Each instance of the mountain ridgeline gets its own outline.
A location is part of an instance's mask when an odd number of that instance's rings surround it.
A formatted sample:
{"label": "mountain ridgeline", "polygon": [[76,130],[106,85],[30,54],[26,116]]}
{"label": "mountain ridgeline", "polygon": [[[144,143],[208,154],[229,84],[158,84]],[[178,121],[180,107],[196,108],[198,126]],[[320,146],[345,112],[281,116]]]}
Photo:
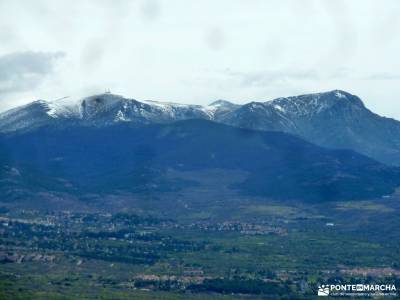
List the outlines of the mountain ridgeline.
{"label": "mountain ridgeline", "polygon": [[[358,200],[379,197],[392,193],[400,184],[400,170],[395,165],[400,163],[400,123],[377,115],[368,110],[359,98],[343,91],[331,92],[277,99],[269,102],[253,102],[238,106],[222,99],[206,106],[132,100],[110,94],[92,96],[77,102],[39,100],[0,114],[0,191],[3,201],[16,201],[27,197],[39,199],[50,192],[57,194],[59,198],[73,197],[82,199],[93,194],[106,195],[124,193],[142,199],[156,195],[161,199],[166,193],[179,195],[200,183],[186,174],[199,174],[211,170],[222,170],[227,177],[238,172],[243,175],[241,180],[232,181],[227,188],[242,196],[294,201],[320,202],[342,200]],[[206,185],[215,178],[208,176],[204,189],[215,189],[214,185]],[[219,199],[203,199],[211,202]]]}
{"label": "mountain ridgeline", "polygon": [[315,144],[331,148],[344,149],[350,149],[389,165],[400,165],[400,122],[393,119],[382,117],[368,110],[358,97],[343,91],[336,90],[331,92],[303,95],[294,97],[280,98],[265,102],[253,102],[243,105],[233,104],[224,100],[218,100],[207,106],[182,104],[152,101],[139,101],[112,94],[104,94],[88,97],[76,102],[71,103],[60,101],[49,102],[41,100],[11,110],[0,114],[0,132],[11,132],[31,130],[44,126],[59,127],[67,127],[73,125],[94,126],[101,127],[114,125],[118,123],[141,124],[162,124],[191,119],[205,119],[237,127],[268,131],[280,131],[296,135]]}

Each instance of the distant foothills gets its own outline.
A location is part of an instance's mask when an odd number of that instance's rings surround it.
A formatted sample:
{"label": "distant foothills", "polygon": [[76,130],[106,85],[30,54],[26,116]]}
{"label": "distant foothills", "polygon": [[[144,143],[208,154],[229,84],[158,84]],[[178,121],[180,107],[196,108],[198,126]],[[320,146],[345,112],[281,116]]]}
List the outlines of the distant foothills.
{"label": "distant foothills", "polygon": [[370,111],[357,96],[340,90],[283,98],[265,102],[255,102],[239,105],[221,99],[205,106],[152,101],[139,101],[108,93],[87,97],[75,102],[65,99],[54,101],[40,100],[0,113],[0,191],[6,201],[16,202],[27,197],[45,199],[86,199],[90,196],[105,199],[105,195],[124,195],[125,199],[151,199],[189,197],[200,186],[211,194],[206,197],[222,197],[213,183],[213,176],[224,176],[229,179],[225,189],[237,197],[252,197],[316,202],[382,197],[393,193],[400,183],[400,122],[380,116]]}

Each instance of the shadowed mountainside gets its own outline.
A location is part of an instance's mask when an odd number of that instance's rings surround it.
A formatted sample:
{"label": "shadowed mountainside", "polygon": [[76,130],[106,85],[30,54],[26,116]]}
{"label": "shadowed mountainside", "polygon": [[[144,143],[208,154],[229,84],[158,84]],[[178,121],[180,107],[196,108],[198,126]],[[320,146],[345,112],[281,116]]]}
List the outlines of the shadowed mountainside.
{"label": "shadowed mountainside", "polygon": [[242,171],[248,174],[244,181],[229,186],[244,195],[258,196],[284,200],[323,201],[373,198],[392,193],[400,182],[400,173],[398,169],[386,166],[362,155],[348,150],[331,150],[319,147],[288,134],[279,132],[266,132],[237,128],[203,120],[188,120],[169,124],[161,124],[142,126],[132,126],[128,124],[121,124],[102,128],[93,127],[43,128],[21,134],[3,135],[0,139],[1,162],[0,185],[3,195],[11,199],[16,190],[26,189],[27,193],[33,193],[42,190],[53,190],[77,196],[92,192],[108,194],[117,191],[124,191],[138,195],[154,191],[178,193],[182,188],[195,184],[189,180],[177,179],[173,180],[165,174],[170,170],[199,172],[203,170],[216,169],[232,171]]}

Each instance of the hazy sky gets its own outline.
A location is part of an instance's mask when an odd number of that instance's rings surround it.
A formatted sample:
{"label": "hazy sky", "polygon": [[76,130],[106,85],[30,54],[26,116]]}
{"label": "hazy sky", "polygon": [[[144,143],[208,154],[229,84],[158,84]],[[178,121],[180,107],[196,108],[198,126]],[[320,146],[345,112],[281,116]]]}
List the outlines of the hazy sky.
{"label": "hazy sky", "polygon": [[394,0],[309,0],[135,0],[128,1],[108,0],[75,1],[49,0],[0,0],[0,110],[37,99],[56,99],[66,96],[79,97],[107,90],[131,98],[205,104],[217,99],[226,99],[239,103],[269,100],[276,97],[337,89],[342,89],[360,96],[369,107],[378,113],[400,119],[400,106],[398,100],[400,93],[400,0]]}

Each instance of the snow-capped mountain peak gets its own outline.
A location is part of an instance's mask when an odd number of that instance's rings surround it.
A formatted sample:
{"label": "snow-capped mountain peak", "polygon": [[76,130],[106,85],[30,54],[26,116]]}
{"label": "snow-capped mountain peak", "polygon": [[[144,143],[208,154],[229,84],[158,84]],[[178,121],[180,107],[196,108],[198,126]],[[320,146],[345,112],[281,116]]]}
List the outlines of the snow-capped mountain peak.
{"label": "snow-capped mountain peak", "polygon": [[227,113],[231,112],[240,107],[240,105],[235,104],[226,100],[224,100],[220,99],[213,102],[206,106],[205,108],[208,112],[211,117],[211,119],[217,119],[223,115]]}
{"label": "snow-capped mountain peak", "polygon": [[301,137],[311,142],[322,146],[352,149],[384,162],[400,164],[400,122],[378,116],[366,108],[361,100],[356,96],[341,90],[335,90],[327,92],[280,98],[265,102],[252,102],[242,105],[237,105],[225,100],[218,100],[206,106],[154,101],[150,100],[140,101],[109,93],[95,95],[84,98],[65,97],[57,100],[48,101],[40,100],[0,113],[0,133],[23,132],[46,126],[54,128],[73,126],[86,126],[103,127],[121,123],[140,124],[171,123],[176,121],[192,119],[206,119],[238,127],[262,130],[287,132]]}
{"label": "snow-capped mountain peak", "polygon": [[57,118],[67,118],[76,117],[80,115],[79,103],[77,100],[70,97],[65,97],[52,101],[50,101],[46,102],[47,105],[49,109],[47,113],[50,117]]}
{"label": "snow-capped mountain peak", "polygon": [[278,128],[282,124],[293,127],[293,118],[316,115],[338,104],[363,105],[359,98],[343,91],[335,90],[329,92],[274,99],[266,102],[251,102],[245,105],[238,105],[225,100],[217,100],[206,106],[148,100],[140,101],[107,92],[79,99],[72,97],[64,97],[53,101],[38,100],[31,103],[0,114],[0,132],[6,132],[24,129],[28,130],[48,124],[56,123],[67,127],[69,123],[86,125],[105,126],[120,122],[128,122],[145,124],[152,123],[163,123],[189,119],[205,119],[234,125],[242,122],[255,124],[260,117],[263,124],[271,124],[273,129]]}
{"label": "snow-capped mountain peak", "polygon": [[225,107],[233,106],[237,105],[229,101],[221,99],[214,101],[207,106],[210,107]]}
{"label": "snow-capped mountain peak", "polygon": [[328,92],[311,94],[281,98],[278,98],[270,101],[264,102],[264,104],[271,107],[284,114],[301,116],[318,114],[324,111],[328,110],[337,105],[346,105],[364,107],[364,105],[358,97],[346,92],[339,90],[333,90]]}

